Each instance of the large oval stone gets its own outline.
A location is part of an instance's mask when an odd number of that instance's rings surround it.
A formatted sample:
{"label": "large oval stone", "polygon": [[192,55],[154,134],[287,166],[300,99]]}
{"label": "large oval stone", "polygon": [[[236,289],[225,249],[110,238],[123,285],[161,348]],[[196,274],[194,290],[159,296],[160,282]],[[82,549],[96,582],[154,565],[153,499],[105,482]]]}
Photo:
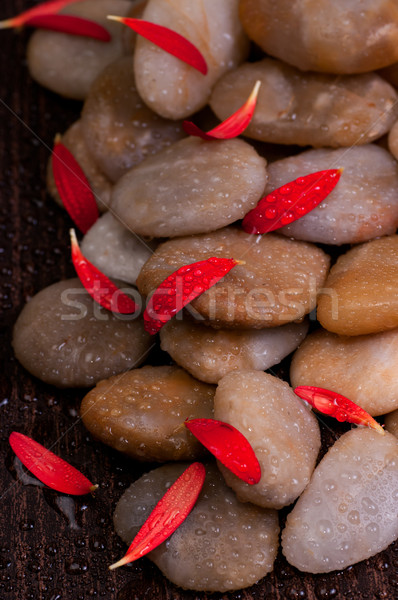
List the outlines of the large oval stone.
{"label": "large oval stone", "polygon": [[343,435],[329,450],[315,470],[310,483],[288,516],[286,526],[282,534],[282,546],[284,555],[291,564],[300,570],[312,573],[321,573],[340,570],[374,555],[388,547],[398,536],[398,440],[388,432],[384,436],[374,430],[356,428]]}

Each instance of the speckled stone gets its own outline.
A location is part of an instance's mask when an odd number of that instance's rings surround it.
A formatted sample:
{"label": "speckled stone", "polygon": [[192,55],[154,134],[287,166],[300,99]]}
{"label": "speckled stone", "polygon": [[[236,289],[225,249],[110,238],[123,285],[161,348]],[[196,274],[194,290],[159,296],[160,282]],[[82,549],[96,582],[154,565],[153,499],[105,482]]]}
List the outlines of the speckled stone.
{"label": "speckled stone", "polygon": [[373,416],[384,414],[398,408],[398,382],[396,376],[396,367],[398,359],[398,328],[390,331],[375,334],[351,337],[341,336],[322,330],[317,331],[309,335],[294,355],[291,365],[290,375],[292,386],[307,385],[322,387],[341,394],[362,407]]}
{"label": "speckled stone", "polygon": [[186,419],[197,418],[212,418],[215,387],[196,380],[181,368],[174,366],[145,366],[100,382],[83,399],[80,413],[86,428],[98,439],[138,460],[154,461],[185,460],[195,459],[204,454],[204,448],[183,425]]}
{"label": "speckled stone", "polygon": [[336,263],[332,268],[325,284],[324,292],[319,297],[317,312],[320,323],[328,330],[343,335],[359,335],[388,330],[398,327],[398,235],[392,235],[379,239],[373,240],[350,250],[339,257]]}
{"label": "speckled stone", "polygon": [[289,158],[274,162],[268,168],[269,177],[266,189],[266,194],[299,177],[315,172],[332,168],[343,168],[344,170],[336,187],[318,206],[309,213],[286,227],[278,230],[286,236],[307,241],[339,245],[363,242],[378,236],[395,233],[398,223],[398,165],[389,152],[373,144],[347,149],[330,150],[326,149],[310,150]]}
{"label": "speckled stone", "polygon": [[66,97],[78,100],[84,100],[88,93],[91,85],[95,79],[104,68],[124,53],[122,42],[122,29],[120,23],[112,22],[106,18],[108,14],[113,14],[125,16],[131,7],[131,2],[124,0],[85,0],[63,8],[61,13],[70,14],[94,21],[107,29],[112,37],[111,41],[106,43],[90,38],[41,29],[36,30],[30,38],[27,50],[28,67],[31,76],[40,84],[54,92]]}
{"label": "speckled stone", "polygon": [[259,330],[250,329],[246,330],[219,330],[188,320],[172,319],[167,325],[160,330],[161,345],[162,349],[168,352],[175,361],[186,369],[194,376],[203,381],[210,383],[217,383],[223,376],[232,371],[246,369],[266,370],[279,362],[299,345],[304,339],[308,329],[308,322],[292,323],[279,327]]}
{"label": "speckled stone", "polygon": [[205,76],[197,70],[157,47],[140,36],[137,40],[134,61],[135,76],[138,90],[145,103],[157,113],[167,118],[178,119],[187,117],[206,105],[213,85],[223,73],[237,66],[246,58],[248,51],[248,40],[242,29],[238,14],[238,0],[202,0],[194,2],[190,0],[149,0],[143,14],[143,19],[168,27],[182,35],[195,45],[205,58],[209,70]]}
{"label": "speckled stone", "polygon": [[286,526],[282,534],[282,546],[284,555],[291,564],[300,570],[312,573],[320,573],[340,570],[374,555],[388,547],[398,536],[398,440],[388,432],[384,436],[374,430],[356,428],[343,435],[329,450],[316,469],[310,483],[287,518]]}
{"label": "speckled stone", "polygon": [[[278,547],[279,526],[277,511],[258,508],[248,503],[240,503],[233,492],[225,484],[217,468],[210,464],[206,466],[206,479],[198,500],[190,514],[168,540],[147,555],[171,582],[183,588],[201,591],[222,592],[244,588],[254,584],[272,570]],[[131,485],[118,502],[114,515],[114,522],[117,533],[129,544],[151,511],[170,486],[188,465],[166,465],[150,472]]]}
{"label": "speckled stone", "polygon": [[300,319],[315,307],[317,291],[323,286],[329,268],[329,256],[312,244],[291,240],[275,234],[260,236],[250,235],[235,227],[228,227],[211,233],[176,239],[161,244],[144,266],[137,280],[138,288],[143,295],[149,295],[169,275],[182,266],[214,256],[245,261],[233,268],[221,281],[192,301],[189,308],[196,319],[203,320],[217,328],[259,329],[278,326]]}
{"label": "speckled stone", "polygon": [[236,139],[214,142],[191,137],[175,143],[155,156],[149,158],[128,172],[115,186],[112,195],[112,211],[134,231],[140,235],[158,237],[172,237],[210,231],[221,228],[241,218],[256,205],[264,190],[267,178],[266,169],[266,161],[245,141]]}
{"label": "speckled stone", "polygon": [[260,464],[261,470],[261,478],[259,484],[251,485],[244,482],[220,463],[219,467],[227,483],[236,493],[239,500],[256,504],[268,508],[281,508],[292,503],[301,493],[310,480],[321,445],[319,426],[314,413],[300,400],[287,383],[274,376],[258,371],[236,371],[225,376],[219,381],[214,402],[214,410],[215,418],[233,425],[248,439]]}
{"label": "speckled stone", "polygon": [[115,182],[134,166],[178,140],[186,136],[183,130],[181,121],[171,121],[160,117],[145,105],[138,94],[134,80],[131,56],[120,58],[106,67],[94,82],[86,99],[82,113],[82,129],[87,146],[98,164],[111,181]]}
{"label": "speckled stone", "polygon": [[142,267],[152,254],[157,243],[144,240],[127,228],[109,212],[97,220],[84,237],[81,244],[81,250],[84,256],[106,275],[111,278],[119,279],[134,285]]}
{"label": "speckled stone", "polygon": [[262,81],[255,112],[252,119],[245,131],[245,136],[268,142],[318,147],[327,146],[334,147],[349,146],[368,143],[378,138],[388,131],[398,116],[397,94],[393,87],[375,73],[338,77],[317,73],[304,73],[300,70],[273,59],[267,58],[258,62],[244,64],[222,77],[213,89],[210,105],[220,119],[225,119],[244,103],[257,80]]}
{"label": "speckled stone", "polygon": [[398,60],[398,16],[395,0],[297,0],[293,3],[289,0],[240,0],[240,15],[242,23],[247,33],[264,51],[304,70],[323,71],[333,73],[357,73],[370,71],[392,64]]}
{"label": "speckled stone", "polygon": [[13,347],[17,358],[28,371],[43,381],[59,387],[88,387],[105,378],[138,366],[143,362],[151,345],[150,336],[144,331],[143,320],[133,315],[117,315],[103,309],[93,301],[78,279],[69,279],[49,286],[34,296],[24,307],[15,324],[13,332]]}

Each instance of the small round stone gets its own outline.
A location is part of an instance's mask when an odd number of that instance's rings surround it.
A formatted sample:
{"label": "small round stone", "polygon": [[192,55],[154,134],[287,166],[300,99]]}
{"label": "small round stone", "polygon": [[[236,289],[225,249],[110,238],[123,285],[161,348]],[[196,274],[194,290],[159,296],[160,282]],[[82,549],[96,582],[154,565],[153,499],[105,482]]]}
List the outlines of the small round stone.
{"label": "small round stone", "polygon": [[262,371],[267,369],[278,363],[298,346],[304,339],[308,329],[308,324],[305,320],[301,323],[291,323],[275,328],[256,330],[219,330],[188,320],[172,319],[167,325],[160,330],[161,345],[162,349],[168,352],[175,361],[197,378],[208,383],[217,383],[223,376],[232,371],[254,369]]}
{"label": "small round stone", "polygon": [[93,435],[104,443],[138,460],[154,461],[185,460],[195,459],[204,454],[204,448],[184,426],[184,420],[195,418],[212,418],[215,387],[196,380],[181,368],[173,366],[146,366],[140,369],[135,369],[100,382],[83,399],[80,413],[86,427]]}
{"label": "small round stone", "polygon": [[336,335],[324,330],[317,331],[308,336],[293,356],[290,373],[291,382],[293,387],[304,385],[321,387],[341,394],[362,407],[373,416],[385,414],[398,408],[398,382],[396,378],[396,367],[398,359],[398,328],[390,331],[375,334],[350,337]]}
{"label": "small round stone", "polygon": [[42,29],[36,30],[30,38],[27,51],[28,68],[31,76],[40,84],[54,92],[66,97],[78,100],[84,100],[88,93],[91,85],[104,67],[123,54],[122,39],[122,29],[120,24],[107,19],[108,14],[125,16],[131,7],[131,3],[127,0],[86,0],[79,2],[75,2],[61,10],[62,14],[69,14],[94,21],[108,30],[112,37],[110,42],[104,42],[86,37],[73,35]]}
{"label": "small round stone", "polygon": [[106,275],[112,279],[119,279],[134,285],[142,267],[152,254],[156,244],[143,239],[128,229],[109,212],[97,220],[84,237],[81,244],[81,250],[84,256]]}
{"label": "small round stone", "polygon": [[[278,547],[279,526],[277,511],[264,509],[237,500],[235,495],[224,483],[221,475],[215,465],[207,464],[206,477],[203,488],[193,509],[186,519],[170,537],[148,555],[170,581],[185,589],[213,592],[223,592],[245,588],[254,584],[272,570]],[[156,504],[188,465],[164,465],[144,475],[129,487],[118,502],[114,515],[115,530],[129,544]]]}
{"label": "small round stone", "polygon": [[16,357],[27,370],[41,380],[59,387],[88,387],[105,378],[138,366],[143,362],[151,344],[151,337],[144,331],[143,320],[135,316],[114,314],[100,307],[85,290],[78,279],[70,279],[53,284],[37,294],[25,305],[14,326],[12,342]]}
{"label": "small round stone", "polygon": [[184,265],[207,259],[213,256],[241,260],[244,264],[238,264],[219,282],[190,303],[189,309],[198,320],[203,319],[216,328],[260,329],[278,326],[300,319],[315,307],[317,291],[323,286],[329,266],[329,257],[321,250],[311,244],[296,241],[274,234],[259,236],[250,235],[235,227],[228,227],[211,233],[176,239],[161,244],[144,266],[137,280],[138,288],[142,294],[149,295],[172,273]]}
{"label": "small round stone", "polygon": [[219,467],[227,483],[236,493],[239,500],[268,508],[281,508],[292,503],[301,493],[310,480],[321,445],[319,426],[314,413],[300,400],[287,383],[274,376],[258,371],[235,371],[220,379],[216,392],[214,403],[215,418],[233,425],[247,438],[255,453],[261,468],[261,478],[259,484],[251,485],[244,482],[220,463]]}

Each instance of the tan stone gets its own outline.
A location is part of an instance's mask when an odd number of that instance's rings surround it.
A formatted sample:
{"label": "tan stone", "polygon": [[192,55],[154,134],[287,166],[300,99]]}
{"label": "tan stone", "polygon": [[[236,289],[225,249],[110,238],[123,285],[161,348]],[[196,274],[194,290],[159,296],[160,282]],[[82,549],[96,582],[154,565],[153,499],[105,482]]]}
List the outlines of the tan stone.
{"label": "tan stone", "polygon": [[114,188],[112,196],[112,209],[118,218],[139,235],[153,237],[172,237],[210,231],[221,228],[243,217],[261,198],[267,181],[266,162],[248,143],[240,139],[233,139],[214,142],[191,137],[179,141],[138,165],[121,178]]}
{"label": "tan stone", "polygon": [[196,380],[181,368],[173,366],[146,366],[102,381],[84,397],[81,407],[81,416],[86,427],[94,436],[106,444],[138,460],[163,462],[171,460],[194,460],[204,454],[204,448],[184,426],[184,420],[194,418],[212,418],[215,387]]}
{"label": "tan stone", "polygon": [[340,257],[332,268],[325,285],[324,293],[319,296],[318,307],[318,319],[324,327],[330,331],[343,335],[358,335],[378,332],[398,327],[398,235],[393,235],[368,242],[352,249]]}
{"label": "tan stone", "polygon": [[250,235],[235,227],[228,227],[211,233],[175,239],[160,245],[152,256],[144,266],[137,280],[138,287],[143,295],[150,295],[166,277],[182,266],[213,257],[234,258],[245,262],[234,267],[221,281],[192,301],[190,306],[196,318],[203,318],[215,328],[262,328],[279,326],[301,318],[313,309],[317,293],[324,283],[329,265],[329,257],[322,250],[311,244],[295,241],[273,234],[261,236]]}
{"label": "tan stone", "polygon": [[273,59],[267,58],[258,62],[244,64],[223,76],[213,89],[209,104],[220,119],[225,119],[244,103],[257,80],[262,81],[255,112],[252,119],[244,134],[254,139],[282,144],[310,145],[314,147],[328,146],[333,147],[348,146],[368,143],[387,133],[398,116],[397,94],[393,87],[375,73],[338,77],[317,73],[304,73],[295,68]]}
{"label": "tan stone", "polygon": [[124,0],[85,0],[80,2],[76,2],[62,9],[62,13],[70,14],[94,21],[107,29],[111,35],[111,41],[106,43],[86,37],[66,34],[43,29],[36,30],[30,38],[27,50],[27,58],[30,75],[39,83],[62,96],[79,100],[85,99],[94,80],[106,66],[115,60],[124,53],[122,41],[122,29],[120,23],[113,22],[107,19],[107,14],[113,14],[125,16],[131,7],[131,2]]}
{"label": "tan stone", "polygon": [[209,72],[205,75],[141,37],[137,39],[134,61],[135,76],[138,90],[145,103],[157,113],[167,118],[178,119],[187,117],[206,105],[213,85],[222,74],[238,65],[246,58],[248,51],[248,40],[242,29],[238,14],[238,0],[196,0],[149,0],[143,14],[144,19],[170,28],[185,37],[198,48],[205,58]]}
{"label": "tan stone", "polygon": [[227,484],[235,491],[239,500],[265,507],[278,509],[292,503],[301,493],[310,480],[321,444],[319,426],[315,415],[294,393],[288,384],[278,378],[260,371],[242,371],[231,372],[221,379],[218,385],[214,401],[214,410],[215,418],[233,425],[248,439],[260,464],[262,476],[258,484],[251,485],[243,481],[221,464],[219,466]]}
{"label": "tan stone", "polygon": [[240,15],[242,23],[249,36],[267,53],[277,57],[303,70],[310,70],[334,73],[357,73],[370,71],[392,64],[398,60],[398,10],[395,0],[294,0],[240,0]]}
{"label": "tan stone", "polygon": [[398,329],[390,331],[369,335],[351,337],[339,336],[321,329],[308,336],[294,355],[291,365],[290,375],[292,386],[307,385],[321,387],[341,394],[362,407],[373,416],[385,414],[398,408],[398,381],[396,375],[396,367],[398,359]]}
{"label": "tan stone", "polygon": [[82,113],[82,129],[87,146],[101,169],[114,183],[134,166],[185,136],[181,121],[171,121],[160,117],[145,105],[138,94],[134,80],[131,56],[122,57],[105,68],[94,82],[86,99]]}

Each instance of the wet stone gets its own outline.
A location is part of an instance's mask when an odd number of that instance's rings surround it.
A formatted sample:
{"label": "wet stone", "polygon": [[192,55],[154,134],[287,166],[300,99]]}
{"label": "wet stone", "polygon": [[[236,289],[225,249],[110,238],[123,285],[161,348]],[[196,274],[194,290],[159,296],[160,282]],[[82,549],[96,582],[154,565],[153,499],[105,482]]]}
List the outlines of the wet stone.
{"label": "wet stone", "polygon": [[359,335],[388,330],[398,327],[398,299],[397,295],[398,281],[398,235],[393,235],[370,241],[354,248],[339,257],[336,263],[332,268],[325,284],[325,292],[320,295],[318,303],[318,319],[324,328],[341,335]]}
{"label": "wet stone", "polygon": [[173,319],[160,331],[161,345],[162,349],[168,352],[175,361],[200,380],[210,383],[217,383],[223,376],[232,371],[246,369],[266,370],[279,362],[299,345],[305,337],[308,329],[308,322],[289,324],[275,328],[256,330],[218,330],[187,319]]}
{"label": "wet stone", "polygon": [[290,237],[307,241],[338,245],[360,243],[379,236],[395,233],[398,223],[398,167],[396,162],[386,150],[375,145],[371,144],[352,148],[347,153],[346,149],[331,150],[325,149],[310,150],[289,158],[273,162],[268,168],[269,177],[265,193],[270,193],[275,189],[299,177],[325,169],[340,168],[344,170],[336,187],[317,207],[301,218],[278,231]]}
{"label": "wet stone", "polygon": [[181,121],[170,121],[159,116],[146,106],[138,94],[134,80],[131,56],[125,56],[108,65],[95,80],[86,99],[82,113],[82,129],[87,146],[101,169],[111,181],[115,182],[134,166],[178,140],[186,136],[183,130]]}
{"label": "wet stone", "polygon": [[362,407],[373,416],[385,414],[398,408],[398,384],[396,376],[396,367],[398,359],[398,328],[390,331],[367,335],[350,337],[337,335],[323,330],[316,331],[308,336],[294,355],[291,366],[290,375],[292,386],[307,385],[321,387],[341,394]]}
{"label": "wet stone", "polygon": [[233,268],[221,281],[192,301],[190,311],[197,320],[204,320],[217,328],[259,329],[278,326],[300,319],[314,308],[317,290],[323,286],[329,266],[329,257],[321,250],[311,244],[292,240],[273,234],[261,236],[252,236],[234,227],[229,227],[211,233],[172,240],[160,245],[144,266],[137,280],[138,288],[142,294],[147,295],[154,291],[166,277],[182,266],[213,257],[231,258],[244,261]]}
{"label": "wet stone", "polygon": [[280,508],[290,504],[298,497],[309,482],[321,444],[319,427],[315,415],[294,393],[288,384],[273,376],[259,371],[237,371],[224,376],[218,384],[214,404],[215,418],[233,425],[248,439],[259,461],[261,469],[261,478],[259,483],[255,485],[247,484],[219,463],[219,467],[227,483],[236,493],[239,500],[268,508]]}
{"label": "wet stone", "polygon": [[384,420],[385,422],[385,426],[387,430],[398,438],[398,409],[396,409],[396,410],[386,415]]}
{"label": "wet stone", "polygon": [[13,346],[16,357],[31,374],[48,383],[61,387],[88,387],[105,378],[138,366],[145,358],[151,344],[150,336],[144,331],[143,320],[133,315],[117,315],[103,309],[89,296],[78,279],[69,279],[49,286],[34,296],[24,307],[15,324],[13,332]]}
{"label": "wet stone", "polygon": [[368,143],[380,137],[389,130],[398,116],[398,109],[396,105],[398,97],[394,88],[379,76],[373,73],[338,77],[317,73],[304,73],[279,61],[268,58],[255,63],[247,63],[225,75],[216,85],[212,93],[210,105],[220,119],[225,119],[245,102],[256,80],[260,80],[261,84],[256,109],[252,120],[245,131],[246,136],[267,142],[317,147],[328,146],[333,147],[348,146]]}
{"label": "wet stone", "polygon": [[134,284],[142,267],[152,254],[156,244],[144,240],[128,229],[109,212],[97,220],[84,237],[81,244],[81,249],[84,256],[106,275],[111,278],[120,279],[128,283]]}
{"label": "wet stone", "polygon": [[107,65],[123,54],[122,37],[122,30],[120,23],[112,22],[106,18],[108,14],[126,15],[131,6],[131,2],[124,0],[85,0],[66,7],[60,11],[64,14],[70,14],[94,21],[108,30],[112,37],[111,42],[103,42],[85,37],[72,35],[41,29],[35,31],[29,41],[27,52],[28,67],[31,76],[40,84],[54,92],[66,97],[78,100],[84,100],[88,93],[92,83],[103,69]]}
{"label": "wet stone", "polygon": [[[278,547],[279,524],[276,511],[259,508],[248,503],[240,503],[233,492],[225,484],[217,468],[210,464],[206,466],[206,479],[197,503],[183,524],[162,544],[147,555],[171,582],[181,587],[199,591],[220,592],[244,588],[254,584],[272,570]],[[166,465],[148,473],[131,485],[118,502],[114,515],[115,530],[128,545],[155,505],[188,465],[178,465]]]}
{"label": "wet stone", "polygon": [[355,0],[317,0],[313,1],[299,0],[292,4],[291,0],[240,0],[240,16],[243,26],[250,38],[256,42],[264,51],[301,69],[334,73],[358,73],[370,71],[392,64],[398,60],[398,16],[394,0],[367,0],[359,2]]}
{"label": "wet stone", "polygon": [[149,158],[128,172],[115,186],[112,196],[112,209],[118,218],[139,235],[158,237],[172,237],[210,231],[221,228],[241,218],[256,205],[264,190],[267,178],[266,169],[266,161],[247,143],[239,139],[235,139],[216,142],[204,141],[197,138],[188,138],[175,143],[155,156]]}
{"label": "wet stone", "polygon": [[199,3],[193,3],[189,0],[181,0],[177,3],[171,3],[167,0],[149,0],[143,14],[144,19],[167,27],[183,36],[196,46],[205,58],[209,70],[205,76],[197,70],[157,47],[143,38],[138,36],[134,58],[134,70],[138,90],[145,103],[157,113],[167,118],[180,119],[189,116],[206,105],[212,88],[221,75],[237,66],[246,58],[248,51],[248,40],[242,29],[238,14],[238,0],[204,0]]}
{"label": "wet stone", "polygon": [[155,461],[184,460],[195,459],[204,454],[204,448],[184,426],[184,420],[194,418],[212,418],[215,387],[196,380],[181,368],[173,366],[145,366],[100,382],[84,398],[81,407],[81,413],[84,424],[93,435],[104,443],[138,460]]}
{"label": "wet stone", "polygon": [[282,546],[284,555],[291,564],[300,570],[312,573],[328,572],[342,569],[374,555],[388,547],[398,536],[398,522],[396,517],[398,508],[398,440],[388,432],[384,435],[367,428],[356,428],[343,435],[329,450],[316,469],[310,483],[289,515],[282,536]]}
{"label": "wet stone", "polygon": [[[100,212],[106,212],[109,206],[112,188],[112,183],[101,171],[87,147],[82,131],[81,120],[78,120],[67,129],[60,141],[73,155],[82,169],[88,181],[96,199],[97,205]],[[54,178],[52,166],[52,159],[50,158],[48,162],[47,171],[47,190],[54,200],[61,206],[64,206],[57,190]]]}

